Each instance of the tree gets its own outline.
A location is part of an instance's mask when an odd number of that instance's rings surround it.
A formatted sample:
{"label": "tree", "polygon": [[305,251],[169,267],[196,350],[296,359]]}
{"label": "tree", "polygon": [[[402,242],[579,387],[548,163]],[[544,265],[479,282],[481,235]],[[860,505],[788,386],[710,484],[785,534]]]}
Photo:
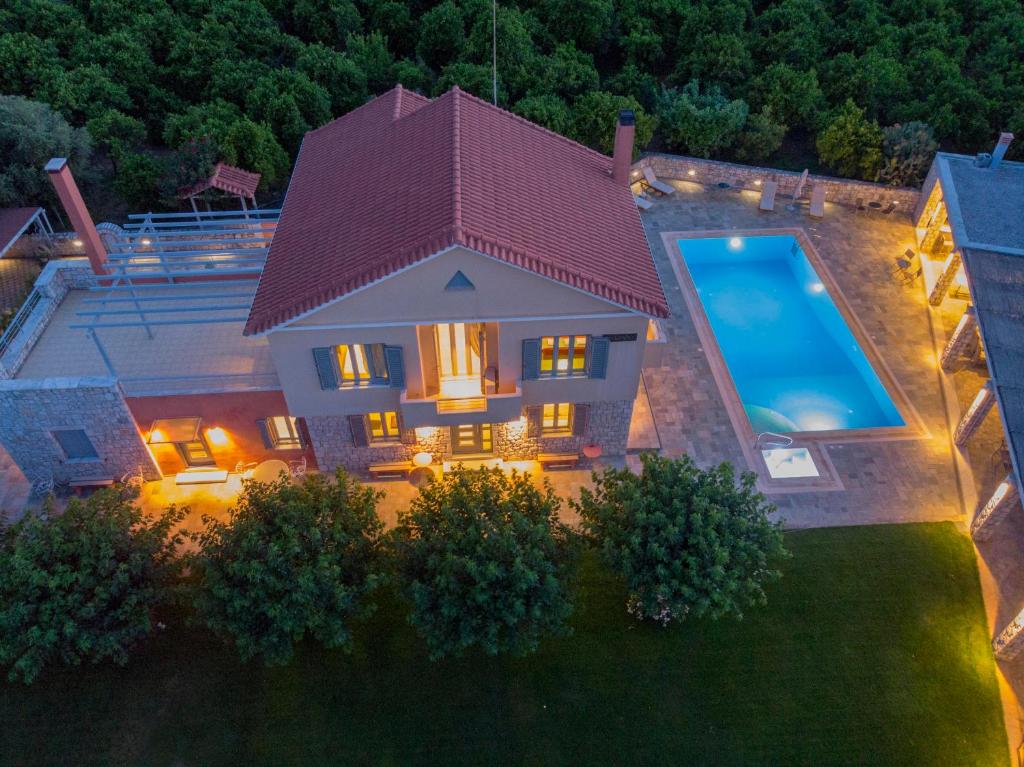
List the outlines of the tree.
{"label": "tree", "polygon": [[118,152],[119,160],[115,171],[114,188],[120,198],[138,210],[153,210],[161,205],[162,185],[169,171],[166,163],[162,163],[149,154],[134,152]]}
{"label": "tree", "polygon": [[426,641],[432,659],[459,654],[475,646],[492,655],[504,652],[524,654],[534,651],[544,636],[566,634],[566,621],[573,610],[568,585],[572,552],[568,530],[557,520],[559,501],[548,483],[539,491],[525,475],[485,469],[471,470],[459,468],[422,488],[408,510],[401,512],[393,537],[399,582],[412,605],[410,621]]}
{"label": "tree", "polygon": [[131,111],[133,106],[125,87],[115,82],[97,64],[76,68],[67,72],[59,92],[49,99],[50,103],[64,113],[70,121],[81,125],[85,120],[98,116],[109,109],[116,109],[126,112]]}
{"label": "tree", "polygon": [[376,514],[375,505],[383,493],[364,487],[339,468],[333,480],[322,474],[309,475],[297,485],[284,478],[272,483],[247,482],[227,521],[207,519],[205,529],[198,538],[202,549],[190,560],[195,573],[193,599],[200,621],[235,647],[244,661],[258,658],[268,665],[283,665],[292,658],[295,644],[308,636],[331,648],[351,648],[353,621],[371,612],[374,606],[367,601],[380,579],[378,567],[379,539],[384,526]]}
{"label": "tree", "polygon": [[549,30],[558,30],[558,39],[571,41],[584,50],[594,51],[600,48],[612,29],[614,9],[612,0],[541,0],[538,6],[538,12]]}
{"label": "tree", "polygon": [[749,110],[746,102],[739,100],[728,100],[717,86],[710,86],[701,94],[699,81],[693,80],[681,89],[666,89],[662,94],[659,107],[659,120],[669,147],[700,157],[709,157],[717,151],[732,146],[747,120]]}
{"label": "tree", "polygon": [[781,146],[788,127],[779,122],[770,108],[766,107],[759,112],[749,114],[745,126],[736,139],[734,151],[735,157],[742,162],[757,163],[762,163],[768,160]]}
{"label": "tree", "polygon": [[321,44],[313,44],[304,47],[296,62],[297,70],[322,87],[330,94],[332,113],[336,116],[343,114],[365,103],[368,96],[367,77],[349,57]]}
{"label": "tree", "polygon": [[86,189],[97,174],[92,161],[92,144],[86,129],[72,128],[65,118],[46,105],[18,96],[0,96],[0,206],[46,205],[53,207],[57,201],[51,184],[43,168],[51,157],[66,157],[73,168],[79,183]]}
{"label": "tree", "polygon": [[[491,67],[461,62],[457,62],[447,66],[443,69],[434,89],[435,95],[440,95],[456,85],[463,90],[489,102],[492,100],[493,86]],[[501,104],[507,100],[509,94],[503,83],[500,79],[498,85],[498,100]]]}
{"label": "tree", "polygon": [[362,31],[363,20],[355,4],[349,0],[297,0],[291,4],[291,16],[296,33],[305,40],[336,46],[343,42],[349,34],[357,34]]}
{"label": "tree", "polygon": [[738,483],[729,463],[703,471],[687,456],[675,459],[644,453],[642,474],[637,475],[626,469],[608,469],[594,476],[594,490],[584,489],[573,505],[580,513],[583,528],[592,539],[605,562],[624,580],[628,591],[627,610],[639,619],[656,621],[664,625],[690,616],[718,618],[729,614],[741,619],[746,607],[766,604],[765,586],[781,575],[772,565],[785,555],[780,525],[768,519],[774,509],[755,488],[756,476],[745,472]]}
{"label": "tree", "polygon": [[276,69],[256,81],[246,95],[246,113],[254,122],[267,124],[288,152],[296,153],[305,133],[327,122],[331,117],[331,97],[323,88],[314,83],[303,73],[287,69]]}
{"label": "tree", "polygon": [[833,114],[827,125],[817,137],[817,150],[822,163],[844,176],[874,180],[882,163],[881,145],[882,141],[882,132],[876,122],[867,120],[862,109],[856,106],[852,100],[847,100],[843,106]]}
{"label": "tree", "polygon": [[813,67],[825,57],[826,45],[831,24],[829,15],[822,0],[784,0],[772,5],[758,15],[755,25],[757,55],[763,63],[778,62],[785,63],[804,70]]}
{"label": "tree", "polygon": [[542,95],[551,94],[568,99],[597,89],[599,85],[599,76],[592,55],[579,51],[572,43],[558,45],[550,55],[538,57],[537,64],[538,74],[535,81],[528,89],[528,95]]}
{"label": "tree", "polygon": [[911,122],[904,124],[897,124],[883,129],[882,150],[884,160],[879,176],[880,181],[894,185],[913,186],[919,185],[925,178],[938,147],[930,127],[923,122]]}
{"label": "tree", "polygon": [[116,168],[118,160],[124,153],[135,149],[146,140],[146,128],[142,122],[115,109],[107,109],[87,121],[86,128],[95,145],[108,153]]}
{"label": "tree", "polygon": [[636,99],[628,96],[620,96],[603,91],[593,91],[582,96],[573,103],[569,135],[573,139],[605,154],[611,154],[613,150],[614,136],[619,113],[624,110],[633,110],[636,118],[635,128],[634,154],[639,153],[650,141],[654,131],[655,119],[647,114]]}
{"label": "tree", "polygon": [[154,630],[154,610],[170,601],[181,566],[175,552],[182,535],[173,531],[185,515],[185,510],[170,508],[155,518],[147,518],[130,497],[114,489],[96,492],[86,501],[71,499],[64,513],[30,511],[10,528],[0,530],[0,664],[10,667],[9,678],[31,683],[43,669],[59,662],[69,666],[110,660],[124,666],[133,647]]}
{"label": "tree", "polygon": [[567,134],[570,126],[571,114],[568,105],[558,96],[549,94],[537,96],[528,96],[522,99],[515,104],[512,111],[524,118],[563,135]]}
{"label": "tree", "polygon": [[[535,40],[542,26],[531,12],[500,4],[497,9],[497,65],[499,88],[503,88],[513,101],[525,95],[534,81],[538,53]],[[490,3],[476,2],[470,6],[471,12],[467,14],[468,31],[463,56],[463,61],[484,64],[489,70],[493,52],[492,33],[492,15]]]}
{"label": "tree", "polygon": [[714,32],[702,37],[700,45],[688,47],[688,54],[680,59],[674,73],[675,81],[685,83],[694,78],[728,86],[744,83],[749,77],[754,65],[747,43],[740,35],[731,32],[725,33]]}
{"label": "tree", "polygon": [[769,107],[776,119],[789,126],[814,127],[824,100],[815,69],[800,71],[786,64],[777,63],[769,66],[753,79],[750,89],[751,106],[760,109]]}
{"label": "tree", "polygon": [[377,30],[365,35],[350,34],[346,39],[346,48],[348,55],[365,76],[371,93],[378,94],[389,90],[394,86],[392,75],[394,58],[388,47],[388,39]]}
{"label": "tree", "polygon": [[453,0],[445,0],[423,14],[419,21],[419,39],[415,50],[425,63],[437,72],[459,57],[465,44],[464,18],[460,9]]}

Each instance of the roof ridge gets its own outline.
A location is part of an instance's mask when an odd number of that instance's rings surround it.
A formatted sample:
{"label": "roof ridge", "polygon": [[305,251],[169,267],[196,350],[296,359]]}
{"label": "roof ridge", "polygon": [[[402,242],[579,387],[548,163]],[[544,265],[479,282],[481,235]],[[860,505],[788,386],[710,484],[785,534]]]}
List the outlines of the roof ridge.
{"label": "roof ridge", "polygon": [[489,109],[497,111],[533,129],[556,139],[571,146],[610,162],[611,158],[607,155],[572,139],[531,121],[515,113],[479,98],[473,94],[454,86],[451,90],[436,99],[442,100],[458,88],[461,97],[468,98]]}
{"label": "roof ridge", "polygon": [[407,94],[421,98],[430,104],[433,100],[420,94],[408,91],[399,83],[394,87],[368,100],[364,103],[333,119],[327,122],[322,125],[307,131],[305,135],[314,134],[319,132],[352,115],[357,113],[374,104],[378,101],[396,92],[396,107],[393,111],[393,119],[398,119],[402,116],[398,113],[398,108],[402,102],[402,94]]}
{"label": "roof ridge", "polygon": [[454,235],[457,239],[461,239],[463,235],[462,218],[462,203],[461,162],[460,117],[459,96],[462,92],[457,85],[452,88],[453,100],[452,118],[453,122],[452,144],[453,152],[453,198],[454,206],[453,213]]}
{"label": "roof ridge", "polygon": [[393,90],[396,92],[396,96],[392,116],[392,121],[396,121],[400,118],[403,92],[402,84],[398,82]]}

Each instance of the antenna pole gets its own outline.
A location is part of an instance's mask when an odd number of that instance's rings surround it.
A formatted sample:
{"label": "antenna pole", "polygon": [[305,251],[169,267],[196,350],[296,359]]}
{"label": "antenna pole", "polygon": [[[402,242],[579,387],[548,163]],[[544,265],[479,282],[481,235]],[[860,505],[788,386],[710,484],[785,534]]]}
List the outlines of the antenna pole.
{"label": "antenna pole", "polygon": [[493,0],[492,7],[492,96],[494,105],[497,105],[497,75],[496,52],[496,12],[497,0]]}

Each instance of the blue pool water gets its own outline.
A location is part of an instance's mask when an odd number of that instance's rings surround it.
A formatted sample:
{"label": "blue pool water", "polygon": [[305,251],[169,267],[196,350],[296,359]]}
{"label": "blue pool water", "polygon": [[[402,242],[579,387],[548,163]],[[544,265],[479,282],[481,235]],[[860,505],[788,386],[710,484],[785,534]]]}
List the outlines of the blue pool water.
{"label": "blue pool water", "polygon": [[844,319],[796,239],[788,235],[733,238],[681,239],[678,245],[754,431],[793,432],[903,426],[904,421]]}

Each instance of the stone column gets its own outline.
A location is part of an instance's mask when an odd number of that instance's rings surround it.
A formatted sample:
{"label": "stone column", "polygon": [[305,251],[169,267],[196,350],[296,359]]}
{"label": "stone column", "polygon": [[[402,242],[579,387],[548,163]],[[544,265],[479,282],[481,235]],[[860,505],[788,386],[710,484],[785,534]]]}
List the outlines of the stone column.
{"label": "stone column", "polygon": [[937,242],[943,235],[942,228],[947,222],[947,216],[945,206],[940,204],[935,211],[934,215],[926,225],[926,230],[921,240],[920,247],[921,252],[927,254],[932,252]]}
{"label": "stone column", "polygon": [[992,642],[994,653],[999,660],[1011,661],[1017,658],[1024,649],[1024,610],[1022,610],[1000,633]]}
{"label": "stone column", "polygon": [[976,350],[978,341],[978,324],[974,306],[967,306],[956,328],[946,344],[941,356],[941,366],[944,371],[949,372],[955,362],[962,357],[972,356]]}
{"label": "stone column", "polygon": [[954,442],[957,447],[963,447],[981,424],[995,403],[994,386],[990,379],[981,388],[960,421],[954,433]]}
{"label": "stone column", "polygon": [[929,296],[929,303],[933,306],[939,306],[942,302],[961,264],[961,258],[959,252],[953,250],[947,259],[942,273],[936,282]]}
{"label": "stone column", "polygon": [[1001,519],[1012,509],[1016,508],[1019,504],[1019,492],[1012,475],[1008,475],[997,487],[986,503],[977,510],[971,525],[971,535],[977,541],[984,541],[991,538],[997,522]]}

